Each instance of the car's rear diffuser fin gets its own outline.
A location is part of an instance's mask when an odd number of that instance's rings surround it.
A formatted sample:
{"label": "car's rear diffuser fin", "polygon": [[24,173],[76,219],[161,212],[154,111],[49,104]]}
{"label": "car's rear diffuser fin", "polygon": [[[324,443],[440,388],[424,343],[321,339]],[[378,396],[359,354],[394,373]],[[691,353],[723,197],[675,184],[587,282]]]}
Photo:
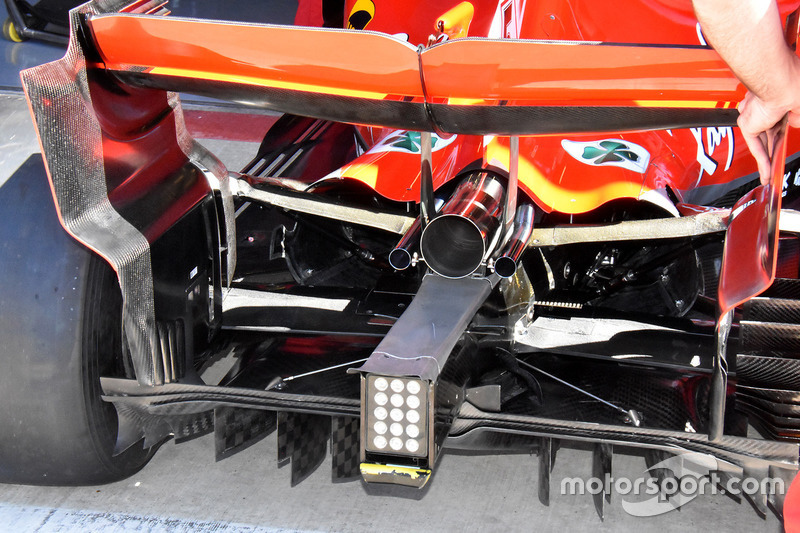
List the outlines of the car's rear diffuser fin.
{"label": "car's rear diffuser fin", "polygon": [[[593,442],[605,442],[677,453],[693,452],[711,455],[721,462],[719,466],[743,469],[768,468],[771,476],[782,471],[797,472],[800,447],[797,443],[778,442],[725,435],[717,442],[709,442],[706,434],[653,428],[625,426],[482,411],[467,402],[463,404],[452,425],[449,438],[445,442],[445,448],[473,450],[495,450],[505,442],[511,443],[508,450],[531,450],[529,446],[520,446],[519,440],[506,438],[514,435],[532,437],[535,441],[541,438],[565,438]],[[165,418],[176,415],[187,416],[225,406],[230,407],[322,415],[352,419],[358,417],[360,408],[358,399],[301,395],[282,392],[180,384],[169,384],[155,387],[139,386],[135,380],[101,378],[105,400],[113,402],[119,412],[136,411],[139,423],[155,428],[165,422]],[[497,435],[504,438],[486,438],[490,435]]]}

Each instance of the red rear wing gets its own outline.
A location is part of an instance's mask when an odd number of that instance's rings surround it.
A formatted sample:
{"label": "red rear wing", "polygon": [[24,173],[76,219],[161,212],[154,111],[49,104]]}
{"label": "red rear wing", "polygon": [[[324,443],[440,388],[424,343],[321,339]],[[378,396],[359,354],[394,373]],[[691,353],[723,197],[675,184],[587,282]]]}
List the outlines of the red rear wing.
{"label": "red rear wing", "polygon": [[736,117],[735,105],[745,92],[716,53],[709,48],[516,40],[460,39],[420,49],[384,33],[234,23],[131,14],[89,15],[87,24],[103,67],[129,84],[201,94],[226,99],[245,100],[277,110],[342,122],[371,124],[396,128],[468,134],[536,134],[733,125]]}

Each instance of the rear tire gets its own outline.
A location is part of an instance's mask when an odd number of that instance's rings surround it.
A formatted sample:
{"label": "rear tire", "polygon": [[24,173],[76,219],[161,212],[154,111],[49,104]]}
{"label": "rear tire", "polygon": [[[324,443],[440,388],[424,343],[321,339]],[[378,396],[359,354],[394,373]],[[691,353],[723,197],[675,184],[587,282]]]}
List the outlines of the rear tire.
{"label": "rear tire", "polygon": [[101,400],[100,375],[125,377],[121,335],[121,295],[114,272],[107,263],[69,237],[58,222],[40,156],[33,156],[0,189],[0,363],[0,468],[0,481],[50,485],[98,484],[122,479],[138,471],[149,459],[152,453],[137,444],[118,456],[113,455],[117,431],[117,416],[113,406]]}

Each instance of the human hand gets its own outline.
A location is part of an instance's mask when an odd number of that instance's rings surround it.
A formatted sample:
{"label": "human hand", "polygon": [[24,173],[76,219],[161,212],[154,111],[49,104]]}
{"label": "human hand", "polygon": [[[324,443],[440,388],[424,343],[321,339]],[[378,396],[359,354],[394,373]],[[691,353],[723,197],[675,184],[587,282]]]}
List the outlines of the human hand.
{"label": "human hand", "polygon": [[788,114],[789,124],[794,127],[800,127],[800,107],[793,107],[789,105],[777,105],[763,100],[749,91],[738,107],[740,115],[737,122],[743,137],[749,149],[756,160],[761,184],[767,185],[771,178],[771,166],[772,152],[783,118]]}

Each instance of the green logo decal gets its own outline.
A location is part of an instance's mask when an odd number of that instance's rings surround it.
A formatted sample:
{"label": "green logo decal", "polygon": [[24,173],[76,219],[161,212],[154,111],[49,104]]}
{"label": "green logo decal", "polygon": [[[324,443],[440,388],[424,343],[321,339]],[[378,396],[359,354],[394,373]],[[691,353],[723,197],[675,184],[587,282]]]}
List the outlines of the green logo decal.
{"label": "green logo decal", "polygon": [[561,143],[565,151],[582,163],[593,166],[616,166],[637,172],[644,173],[648,167],[650,156],[649,152],[640,145],[617,139],[585,142],[572,141],[564,139]]}
{"label": "green logo decal", "polygon": [[[376,145],[370,152],[402,152],[414,154],[421,154],[421,133],[414,131],[399,131],[391,134]],[[442,138],[432,132],[431,137],[432,151],[437,151],[452,143],[457,136],[453,135],[448,138]]]}
{"label": "green logo decal", "polygon": [[592,146],[586,147],[583,152],[583,158],[589,160],[594,160],[594,164],[600,164],[610,162],[620,162],[626,160],[636,163],[640,159],[638,155],[628,149],[627,145],[618,142],[610,141],[601,141],[599,144],[600,148]]}

